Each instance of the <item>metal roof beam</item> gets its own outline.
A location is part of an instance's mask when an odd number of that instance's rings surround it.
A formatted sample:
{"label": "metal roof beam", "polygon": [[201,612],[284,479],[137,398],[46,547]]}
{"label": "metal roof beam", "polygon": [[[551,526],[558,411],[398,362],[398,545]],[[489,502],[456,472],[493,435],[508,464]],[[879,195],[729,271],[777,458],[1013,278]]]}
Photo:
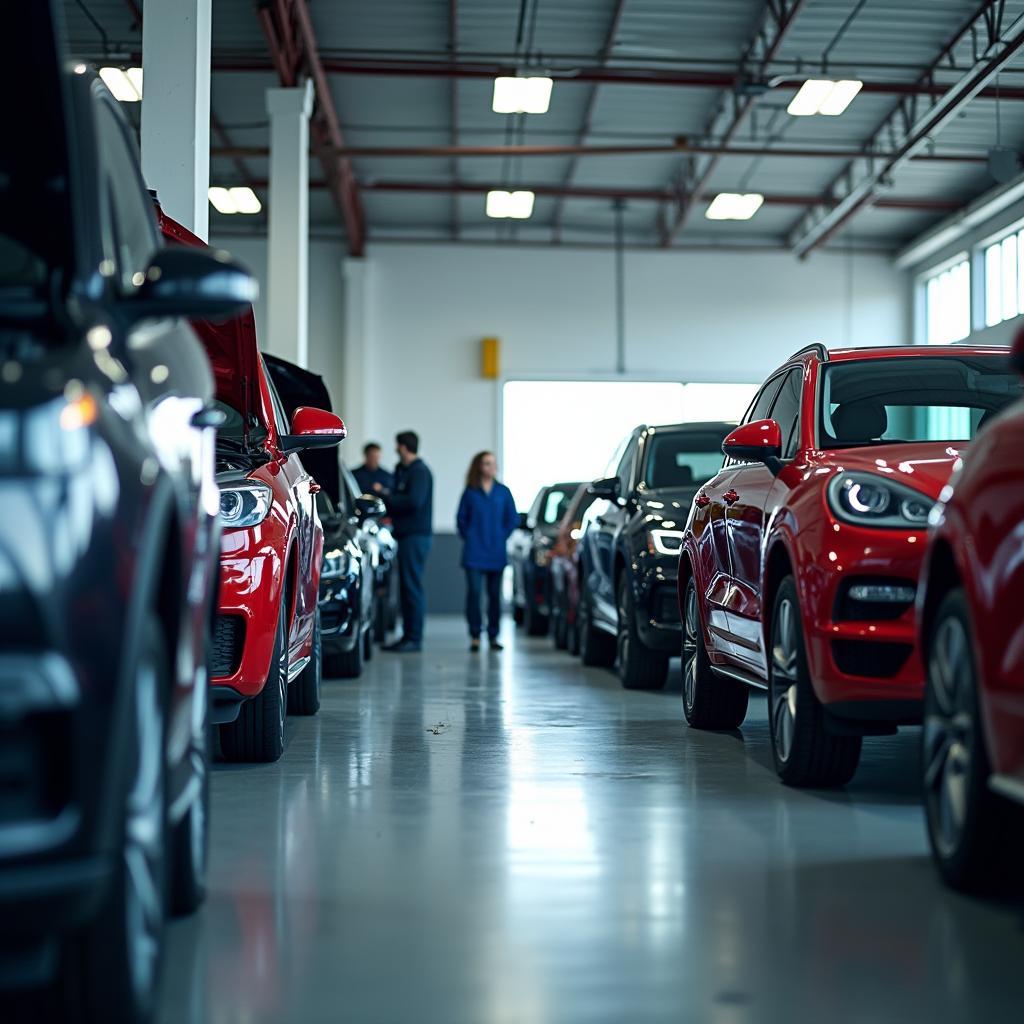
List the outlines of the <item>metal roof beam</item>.
{"label": "metal roof beam", "polygon": [[859,211],[870,205],[882,205],[877,193],[886,187],[895,171],[936,135],[970,103],[1000,72],[1024,44],[1024,14],[1003,31],[992,14],[1001,6],[1000,0],[987,0],[944,47],[932,66],[921,78],[927,79],[944,61],[949,60],[958,46],[969,41],[973,47],[979,38],[986,42],[980,57],[945,94],[927,106],[915,97],[902,99],[878,127],[864,148],[874,155],[852,160],[789,234],[789,242],[794,252],[802,258],[829,239]]}

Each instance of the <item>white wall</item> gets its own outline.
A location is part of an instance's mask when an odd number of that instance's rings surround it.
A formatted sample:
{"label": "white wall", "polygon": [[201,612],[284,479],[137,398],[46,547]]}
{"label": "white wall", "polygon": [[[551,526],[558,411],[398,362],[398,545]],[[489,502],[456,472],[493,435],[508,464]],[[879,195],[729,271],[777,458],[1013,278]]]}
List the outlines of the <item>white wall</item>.
{"label": "white wall", "polygon": [[[502,370],[504,377],[602,377],[614,372],[616,346],[612,253],[551,249],[509,249],[440,245],[370,247],[367,377],[370,382],[362,424],[352,424],[352,441],[375,437],[389,453],[395,431],[408,428],[421,433],[423,455],[435,472],[435,517],[438,530],[450,529],[468,457],[479,448],[500,446],[499,382],[481,380],[479,340],[492,334],[502,341]],[[786,253],[632,252],[626,256],[627,373],[635,379],[737,382],[758,381],[795,350],[817,340],[832,346],[898,343],[910,340],[907,278],[882,257],[817,255],[803,264]]]}

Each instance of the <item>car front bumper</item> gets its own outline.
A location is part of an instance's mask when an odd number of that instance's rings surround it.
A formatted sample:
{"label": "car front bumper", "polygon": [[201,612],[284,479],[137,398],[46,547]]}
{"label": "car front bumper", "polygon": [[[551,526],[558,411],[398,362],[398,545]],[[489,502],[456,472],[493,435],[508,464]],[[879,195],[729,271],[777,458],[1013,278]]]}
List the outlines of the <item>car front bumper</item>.
{"label": "car front bumper", "polygon": [[678,559],[660,555],[646,555],[638,559],[637,582],[637,632],[643,643],[651,649],[676,654],[680,651],[682,631],[677,594]]}

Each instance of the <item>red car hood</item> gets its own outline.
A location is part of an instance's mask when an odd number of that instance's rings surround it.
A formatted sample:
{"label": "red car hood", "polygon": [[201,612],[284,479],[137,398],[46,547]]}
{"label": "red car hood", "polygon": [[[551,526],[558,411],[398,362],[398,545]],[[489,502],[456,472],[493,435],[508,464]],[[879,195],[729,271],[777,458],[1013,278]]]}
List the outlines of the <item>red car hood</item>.
{"label": "red car hood", "polygon": [[[192,325],[205,348],[212,367],[215,379],[216,397],[242,414],[247,435],[255,417],[260,418],[260,404],[256,397],[258,386],[258,349],[254,316],[251,307],[240,315],[219,325],[205,320],[192,320]],[[171,243],[207,247],[203,241],[186,228],[168,216],[157,203],[158,222],[163,237]]]}
{"label": "red car hood", "polygon": [[913,442],[913,443],[830,450],[824,453],[824,461],[836,469],[878,473],[896,480],[934,499],[938,498],[942,489],[948,481],[954,464],[967,447],[963,442]]}

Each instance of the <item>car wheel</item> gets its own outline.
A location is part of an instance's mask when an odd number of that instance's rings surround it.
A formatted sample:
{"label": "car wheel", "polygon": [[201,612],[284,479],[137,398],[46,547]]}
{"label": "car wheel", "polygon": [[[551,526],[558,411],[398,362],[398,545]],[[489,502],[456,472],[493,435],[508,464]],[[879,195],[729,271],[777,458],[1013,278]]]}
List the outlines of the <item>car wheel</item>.
{"label": "car wheel", "polygon": [[962,589],[951,591],[940,604],[929,639],[922,734],[922,771],[927,830],[933,857],[946,884],[967,891],[991,891],[1001,889],[1014,874],[1013,863],[1020,858],[1024,813],[989,789],[990,765],[979,711],[977,673],[971,647],[968,606]]}
{"label": "car wheel", "polygon": [[363,634],[363,656],[364,662],[368,662],[372,660],[374,649],[374,629],[371,623],[365,630]]}
{"label": "car wheel", "polygon": [[523,607],[517,604],[513,604],[513,619],[516,626],[522,626],[524,623],[525,616]]}
{"label": "car wheel", "polygon": [[121,840],[117,847],[111,884],[96,917],[72,941],[67,952],[65,995],[68,1001],[66,1020],[139,1024],[150,1021],[154,1008],[163,944],[166,885],[166,720],[164,703],[169,687],[169,672],[162,634],[154,619],[145,624],[142,645],[134,679],[121,808]]}
{"label": "car wheel", "polygon": [[525,608],[524,617],[524,623],[526,630],[528,636],[541,637],[547,635],[549,626],[548,617],[540,612],[532,602],[528,600]]}
{"label": "car wheel", "polygon": [[325,656],[325,669],[329,678],[341,678],[348,679],[357,678],[362,674],[364,659],[364,644],[362,636],[357,636],[354,645],[350,651],[335,651]]}
{"label": "car wheel", "polygon": [[768,705],[770,736],[775,768],[782,781],[790,785],[805,787],[832,787],[844,785],[852,778],[858,765],[862,742],[860,737],[835,735],[827,731],[822,707],[814,692],[807,665],[796,585],[792,576],[787,576],[779,586],[772,609]]}
{"label": "car wheel", "polygon": [[636,604],[628,576],[624,573],[619,582],[617,608],[616,662],[621,683],[627,689],[662,689],[667,681],[669,657],[663,652],[655,651],[646,646],[640,637],[636,625]]}
{"label": "car wheel", "polygon": [[387,600],[384,594],[379,594],[375,597],[374,606],[374,634],[376,639],[381,642],[385,641],[387,634]]}
{"label": "car wheel", "polygon": [[189,914],[196,910],[205,898],[208,849],[210,734],[208,684],[205,678],[201,681],[201,693],[195,694],[193,707],[192,738],[189,754],[192,782],[196,791],[184,818],[171,830],[171,911],[177,915]]}
{"label": "car wheel", "polygon": [[315,612],[310,660],[288,689],[288,713],[303,716],[315,715],[320,708],[322,671],[321,615],[319,606]]}
{"label": "car wheel", "polygon": [[566,594],[565,601],[565,607],[566,629],[567,639],[566,648],[569,654],[577,658],[580,654],[580,635],[578,613],[578,607],[575,615],[570,617],[569,612],[568,597]]}
{"label": "car wheel", "polygon": [[559,592],[557,596],[552,597],[552,630],[554,646],[557,650],[567,650],[568,640],[566,610],[566,600],[563,592]]}
{"label": "car wheel", "polygon": [[225,760],[236,762],[273,762],[279,760],[284,748],[284,727],[287,711],[288,697],[287,603],[283,593],[268,677],[258,695],[242,704],[237,719],[220,727],[221,752]]}
{"label": "car wheel", "polygon": [[579,620],[579,652],[583,665],[597,667],[609,667],[615,662],[615,638],[597,628],[593,621],[591,601],[588,592],[585,588],[581,588],[578,616]]}
{"label": "car wheel", "polygon": [[738,728],[746,717],[749,695],[748,686],[729,678],[715,675],[711,668],[704,642],[699,612],[696,583],[692,575],[687,583],[684,597],[682,653],[682,690],[684,714],[689,725],[694,728],[713,730],[729,730]]}

